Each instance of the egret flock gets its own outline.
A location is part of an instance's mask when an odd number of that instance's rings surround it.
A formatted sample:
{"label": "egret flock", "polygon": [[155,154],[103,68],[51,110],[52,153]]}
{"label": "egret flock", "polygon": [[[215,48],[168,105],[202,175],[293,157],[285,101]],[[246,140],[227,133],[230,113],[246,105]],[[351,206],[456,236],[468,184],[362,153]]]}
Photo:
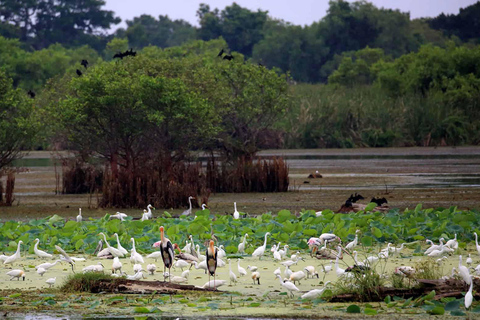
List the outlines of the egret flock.
{"label": "egret flock", "polygon": [[[339,237],[331,233],[325,233],[305,240],[309,247],[308,251],[290,251],[290,244],[275,243],[269,232],[264,233],[262,245],[254,249],[252,254],[247,254],[246,249],[250,247],[248,233],[238,235],[238,251],[230,256],[226,253],[223,246],[213,236],[203,247],[198,238],[196,245],[194,237],[190,235],[182,248],[176,243],[172,243],[165,235],[165,229],[162,225],[157,232],[159,240],[153,244],[150,254],[144,256],[136,250],[134,237],[130,239],[131,245],[123,247],[118,234],[108,235],[102,232],[98,233],[99,245],[93,256],[74,257],[63,250],[59,245],[55,245],[56,252],[47,252],[39,248],[41,244],[38,238],[33,241],[34,249],[34,256],[21,256],[22,246],[32,245],[19,240],[16,251],[11,255],[0,255],[0,260],[3,265],[5,280],[11,280],[16,283],[12,288],[31,288],[21,284],[27,280],[38,284],[39,280],[43,281],[43,286],[53,287],[72,273],[100,272],[116,277],[124,277],[131,280],[161,280],[179,284],[193,284],[203,288],[217,289],[223,285],[228,290],[261,294],[267,290],[285,292],[292,298],[313,299],[320,297],[328,287],[333,288],[336,281],[352,277],[354,272],[361,272],[373,267],[386,279],[395,275],[412,279],[416,272],[415,263],[427,259],[434,259],[437,264],[442,266],[449,277],[455,277],[464,281],[470,287],[465,296],[465,307],[469,309],[473,300],[474,277],[480,275],[480,265],[475,267],[474,262],[479,260],[480,250],[476,232],[475,237],[476,252],[468,252],[464,265],[462,255],[454,255],[459,252],[457,236],[447,241],[442,237],[437,245],[428,239],[421,244],[430,245],[424,252],[424,256],[413,256],[409,254],[403,254],[411,244],[402,242],[398,247],[388,242],[385,248],[375,252],[363,250],[365,257],[359,259],[361,232],[356,230],[353,241],[343,244]],[[153,218],[152,210],[154,206],[149,205],[142,216],[146,220]],[[118,212],[110,217],[125,221],[126,214]],[[234,203],[234,219],[241,218]],[[82,223],[81,208],[75,221]],[[111,245],[108,239],[114,239],[116,245]],[[187,214],[191,214],[191,199],[189,198],[190,205]],[[35,264],[34,271],[27,266]],[[270,241],[270,250],[266,249]]]}

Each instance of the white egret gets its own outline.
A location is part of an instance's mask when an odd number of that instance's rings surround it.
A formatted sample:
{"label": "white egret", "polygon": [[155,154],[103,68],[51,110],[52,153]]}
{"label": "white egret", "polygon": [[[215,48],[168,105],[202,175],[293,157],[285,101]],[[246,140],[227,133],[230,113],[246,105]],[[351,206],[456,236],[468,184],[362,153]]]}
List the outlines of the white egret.
{"label": "white egret", "polygon": [[289,266],[285,266],[285,270],[284,272],[285,278],[289,279],[291,274],[293,273],[293,271],[289,269]]}
{"label": "white egret", "polygon": [[81,211],[83,209],[79,208],[79,213],[76,217],[76,221],[78,222],[82,222],[83,219]]}
{"label": "white egret", "polygon": [[330,265],[322,265],[323,271],[326,275],[327,274],[331,271],[333,270],[333,262],[334,261],[330,260]]}
{"label": "white egret", "polygon": [[133,272],[136,273],[141,270],[143,269],[141,264],[134,264],[133,268]]}
{"label": "white egret", "polygon": [[144,260],[141,254],[140,254],[136,251],[135,244],[135,240],[133,237],[130,239],[132,243],[131,255],[130,258],[131,263],[136,264],[144,264]]}
{"label": "white egret", "polygon": [[275,269],[273,273],[276,279],[277,275],[281,275],[281,270],[279,266],[276,270]]}
{"label": "white egret", "polygon": [[108,242],[107,242],[105,234],[102,232],[100,232],[99,235],[102,235],[104,239],[104,243],[106,244],[108,250],[113,257],[124,257],[124,254],[119,250],[113,247],[112,248]]}
{"label": "white egret", "polygon": [[112,265],[112,273],[116,273],[117,269],[120,273],[121,274],[122,272],[121,267],[122,269],[122,264],[119,259],[118,257],[114,257]]}
{"label": "white egret", "polygon": [[195,198],[191,196],[188,197],[189,204],[189,208],[182,213],[183,216],[186,216],[191,214],[192,212],[192,204],[191,200]]}
{"label": "white egret", "polygon": [[256,257],[258,256],[260,260],[264,253],[265,253],[267,240],[267,236],[270,235],[270,232],[267,232],[265,235],[264,243],[263,246],[259,247],[252,253],[252,257]]}
{"label": "white egret", "polygon": [[128,215],[124,213],[119,212],[115,212],[117,213],[113,215],[110,215],[109,219],[118,219],[122,221],[124,221],[125,218],[129,216]]}
{"label": "white egret", "polygon": [[43,268],[38,268],[36,272],[40,275],[43,276],[44,272],[45,274],[47,270]]}
{"label": "white egret", "polygon": [[283,250],[281,249],[279,250],[280,256],[281,254],[282,259],[286,257],[289,246],[287,245],[285,245]]}
{"label": "white egret", "polygon": [[191,264],[188,262],[184,260],[178,259],[180,260],[175,261],[175,263],[173,263],[173,267],[176,268],[178,267],[179,269],[180,267],[183,272],[183,268],[191,267]]}
{"label": "white egret", "polygon": [[94,265],[90,265],[85,267],[82,269],[83,273],[92,272],[103,272],[104,267],[102,263],[100,262],[98,262],[98,263]]}
{"label": "white egret", "polygon": [[355,236],[354,240],[349,243],[345,246],[345,249],[350,250],[357,246],[358,242],[358,234],[360,231],[361,230],[356,230],[355,235]]}
{"label": "white egret", "polygon": [[226,253],[224,249],[224,247],[225,246],[221,245],[217,248],[218,252],[218,258],[222,259],[222,258],[226,257]]}
{"label": "white egret", "polygon": [[242,267],[240,265],[240,259],[238,259],[238,262],[237,267],[240,277],[243,276],[247,275],[247,271]]}
{"label": "white egret", "polygon": [[197,244],[196,247],[196,252],[198,260],[201,261],[206,260],[206,256],[202,254],[201,253],[199,248],[199,244]]}
{"label": "white egret", "polygon": [[195,269],[201,269],[205,270],[205,274],[206,273],[208,269],[207,266],[206,260],[204,260],[199,263],[196,261],[193,262],[195,267]]}
{"label": "white egret", "polygon": [[173,276],[170,281],[173,283],[179,284],[184,282],[188,282],[188,279],[184,277],[180,276]]}
{"label": "white egret", "polygon": [[158,260],[161,256],[161,252],[160,251],[156,251],[146,256],[148,258],[156,260],[154,261],[157,262],[157,258]]}
{"label": "white egret", "polygon": [[217,267],[225,267],[226,265],[225,261],[221,260],[223,259],[217,258]]}
{"label": "white egret", "polygon": [[34,268],[38,270],[38,269],[43,268],[43,269],[48,270],[48,269],[53,267],[54,266],[59,262],[61,262],[61,260],[56,260],[55,262],[51,263],[44,263],[37,266]]}
{"label": "white egret", "polygon": [[344,275],[345,273],[345,269],[340,268],[338,262],[339,264],[339,259],[337,256],[335,264],[335,269],[337,277],[340,277]]}
{"label": "white egret", "polygon": [[35,253],[38,257],[43,258],[51,259],[53,256],[53,255],[46,252],[38,249],[38,245],[40,240],[37,238],[33,241],[35,241],[34,250]]}
{"label": "white egret", "polygon": [[13,280],[13,278],[17,278],[18,281],[22,276],[24,282],[25,280],[25,272],[22,270],[18,269],[14,269],[6,273],[7,275],[11,277],[10,280]]}
{"label": "white egret", "polygon": [[204,289],[207,288],[214,288],[214,289],[227,284],[227,282],[226,280],[222,280],[214,279],[216,280],[211,280],[206,283],[203,286],[199,287]]}
{"label": "white egret", "polygon": [[391,247],[389,248],[390,252],[395,253],[393,254],[399,253],[404,249],[404,245],[407,243],[402,243],[400,247]]}
{"label": "white egret", "polygon": [[22,240],[19,240],[17,247],[17,248],[16,252],[12,255],[10,256],[6,259],[5,260],[3,264],[13,264],[13,263],[21,258],[20,251],[20,247],[23,242]]}
{"label": "white egret", "polygon": [[144,213],[142,214],[141,221],[144,221],[149,220],[148,213],[144,208]]}
{"label": "white egret", "polygon": [[117,249],[125,255],[129,254],[128,253],[128,251],[121,245],[118,234],[116,233],[114,233],[115,238],[116,236],[117,244]]}
{"label": "white egret", "polygon": [[246,239],[248,236],[248,235],[246,232],[243,238],[243,240],[240,244],[239,242],[238,249],[237,253],[243,254],[245,253]]}
{"label": "white egret", "polygon": [[56,281],[56,277],[52,278],[50,278],[46,280],[46,283],[49,284],[50,288],[53,287]]}
{"label": "white egret", "polygon": [[474,232],[475,238],[476,248],[479,255],[480,255],[480,245],[478,243],[478,239],[477,234],[478,233]]}
{"label": "white egret", "polygon": [[469,273],[468,268],[462,265],[462,255],[459,255],[459,264],[458,271],[463,280],[469,285],[472,280],[472,279]]}
{"label": "white egret", "polygon": [[432,246],[427,249],[424,253],[426,255],[430,254],[432,251],[437,250],[442,250],[440,249],[444,247],[443,246],[444,238],[442,238],[439,240],[440,244],[438,245],[436,245],[432,243]]}
{"label": "white egret", "polygon": [[280,253],[277,249],[277,247],[275,247],[275,249],[273,253],[273,256],[274,260],[278,260],[278,261],[282,260],[282,257]]}
{"label": "white egret", "polygon": [[237,282],[237,278],[234,272],[232,271],[231,266],[231,259],[226,260],[228,261],[229,265],[229,269],[230,285],[232,282],[235,283]]}
{"label": "white egret", "polygon": [[302,299],[308,299],[312,300],[322,296],[323,293],[326,289],[327,285],[328,285],[332,282],[328,281],[327,281],[322,289],[314,289],[309,291],[301,296]]}
{"label": "white egret", "polygon": [[445,245],[446,246],[450,248],[455,250],[459,248],[458,247],[457,235],[456,233],[454,239],[451,239],[446,242]]}
{"label": "white egret", "polygon": [[142,272],[143,271],[145,270],[142,269],[140,270],[133,275],[127,275],[126,279],[127,278],[129,280],[139,280],[143,278],[145,278]]}
{"label": "white egret", "polygon": [[473,301],[473,292],[472,294],[473,288],[473,280],[471,276],[470,277],[470,286],[468,291],[465,296],[465,308],[468,309],[471,305]]}
{"label": "white egret", "polygon": [[253,272],[257,271],[258,267],[254,266],[252,266],[248,265],[247,268],[248,269],[252,272]]}
{"label": "white egret", "polygon": [[471,254],[469,254],[467,259],[466,260],[466,264],[470,266],[472,266],[470,265],[474,262],[473,261],[471,257]]}
{"label": "white egret", "polygon": [[148,204],[147,207],[147,217],[148,219],[152,219],[153,217],[152,210],[150,209],[156,209],[150,204]]}
{"label": "white egret", "polygon": [[294,296],[293,291],[300,291],[294,284],[288,281],[283,281],[281,278],[281,276],[277,276],[279,279],[281,286],[282,286],[289,291],[288,292],[292,295],[292,297]]}
{"label": "white egret", "polygon": [[237,220],[239,219],[240,215],[238,211],[237,210],[236,202],[234,202],[234,209],[233,218]]}
{"label": "white egret", "polygon": [[155,264],[148,264],[147,266],[147,270],[151,275],[155,275],[154,274],[157,268]]}

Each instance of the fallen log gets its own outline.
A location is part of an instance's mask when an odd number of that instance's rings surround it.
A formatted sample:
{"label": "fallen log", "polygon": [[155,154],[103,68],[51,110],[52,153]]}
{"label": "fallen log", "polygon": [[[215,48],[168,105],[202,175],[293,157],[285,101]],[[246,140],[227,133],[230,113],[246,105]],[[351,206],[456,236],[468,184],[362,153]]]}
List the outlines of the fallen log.
{"label": "fallen log", "polygon": [[[442,298],[449,297],[462,298],[464,292],[468,291],[468,287],[463,280],[455,279],[437,280],[421,279],[415,279],[421,286],[413,288],[403,288],[381,287],[371,291],[368,301],[362,301],[365,302],[378,302],[383,301],[388,296],[397,296],[406,299],[411,298],[415,298],[426,295],[435,289],[436,296],[432,299],[437,300]],[[333,302],[347,302],[358,301],[362,299],[358,294],[348,293],[334,296],[328,301]],[[474,287],[480,287],[480,279],[474,279]],[[480,291],[474,294],[474,298],[480,298]]]}
{"label": "fallen log", "polygon": [[134,294],[146,294],[155,292],[159,294],[175,294],[184,291],[219,291],[212,288],[202,288],[191,285],[185,285],[159,281],[145,281],[121,279],[103,279],[97,281],[91,288],[91,293],[97,293],[104,292],[111,293]]}

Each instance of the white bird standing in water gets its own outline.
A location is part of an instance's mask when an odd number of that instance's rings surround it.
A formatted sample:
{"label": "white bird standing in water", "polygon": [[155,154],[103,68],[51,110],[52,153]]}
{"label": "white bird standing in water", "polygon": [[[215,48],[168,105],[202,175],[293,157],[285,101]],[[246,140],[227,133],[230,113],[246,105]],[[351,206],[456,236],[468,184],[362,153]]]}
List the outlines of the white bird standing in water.
{"label": "white bird standing in water", "polygon": [[155,264],[148,264],[147,266],[147,270],[151,275],[155,275],[154,274],[157,268]]}
{"label": "white bird standing in water", "polygon": [[327,281],[322,289],[313,289],[306,293],[301,296],[302,299],[315,299],[321,296],[326,289],[327,285],[328,285],[332,282],[328,281]]}
{"label": "white bird standing in water", "polygon": [[150,209],[156,209],[150,204],[148,204],[147,209],[148,210],[147,213],[147,217],[148,219],[152,219],[153,217],[152,210]]}
{"label": "white bird standing in water", "polygon": [[51,259],[54,256],[51,254],[49,254],[46,252],[38,249],[38,245],[40,240],[37,238],[33,241],[35,241],[34,250],[35,253],[38,257],[43,258]]}
{"label": "white bird standing in water", "polygon": [[459,264],[458,271],[463,280],[469,285],[472,280],[472,279],[469,273],[468,268],[462,265],[462,255],[459,255]]}
{"label": "white bird standing in water", "polygon": [[238,253],[244,254],[245,253],[246,239],[249,236],[247,235],[249,234],[245,233],[243,240],[240,244],[239,242],[238,249]]}
{"label": "white bird standing in water", "polygon": [[468,291],[465,296],[465,308],[468,309],[471,305],[473,301],[473,292],[472,294],[473,288],[473,280],[470,275],[470,286]]}
{"label": "white bird standing in water", "polygon": [[288,281],[283,281],[281,278],[281,276],[277,276],[279,279],[280,283],[284,288],[288,290],[292,297],[294,296],[293,291],[300,291],[294,284]]}
{"label": "white bird standing in water", "polygon": [[9,264],[13,264],[13,263],[21,258],[20,251],[20,247],[23,242],[22,240],[19,240],[17,247],[17,249],[15,253],[7,258],[5,260],[3,264],[5,265]]}
{"label": "white bird standing in water", "polygon": [[116,237],[117,243],[117,249],[125,255],[129,254],[128,253],[128,251],[121,245],[118,234],[116,233],[113,235]]}
{"label": "white bird standing in water", "polygon": [[78,222],[82,222],[83,218],[82,217],[81,210],[83,209],[79,208],[79,213],[76,217],[76,221]]}
{"label": "white bird standing in water", "polygon": [[100,232],[99,235],[103,236],[104,242],[106,245],[108,250],[112,256],[117,257],[124,257],[124,254],[119,250],[113,247],[107,242],[105,234],[102,232]]}
{"label": "white bird standing in water", "polygon": [[182,213],[183,216],[187,216],[191,214],[192,212],[192,204],[191,200],[195,198],[191,196],[188,197],[189,204],[189,208]]}
{"label": "white bird standing in water", "polygon": [[49,284],[50,288],[54,286],[52,285],[54,285],[56,281],[56,277],[52,278],[50,278],[46,280],[46,283]]}
{"label": "white bird standing in water", "polygon": [[122,273],[122,269],[121,271],[122,265],[118,257],[114,257],[112,265],[112,275],[114,272],[115,274],[118,269],[120,273],[121,275]]}
{"label": "white bird standing in water", "polygon": [[130,239],[132,243],[131,255],[130,259],[131,263],[136,264],[144,264],[144,260],[142,256],[136,251],[135,244],[135,240],[133,237]]}
{"label": "white bird standing in water", "polygon": [[466,264],[470,266],[472,266],[470,265],[474,262],[473,261],[471,257],[471,254],[469,254],[467,259],[466,260]]}
{"label": "white bird standing in water", "polygon": [[232,271],[231,266],[231,259],[228,259],[229,266],[229,270],[230,284],[233,282],[234,283],[238,282],[237,281],[237,278],[234,272]]}
{"label": "white bird standing in water", "polygon": [[355,235],[355,236],[354,240],[349,243],[346,245],[345,249],[350,250],[357,246],[358,242],[358,234],[360,231],[361,230],[356,230]]}
{"label": "white bird standing in water", "polygon": [[234,209],[233,218],[236,220],[238,220],[240,216],[239,212],[237,210],[236,202],[234,202]]}
{"label": "white bird standing in water", "polygon": [[478,253],[480,256],[480,245],[478,243],[478,237],[476,232],[474,232],[476,247]]}
{"label": "white bird standing in water", "polygon": [[243,276],[247,275],[247,271],[242,267],[240,265],[240,259],[238,259],[238,266],[237,266],[240,277]]}
{"label": "white bird standing in water", "polygon": [[258,247],[252,254],[252,257],[256,257],[258,256],[260,261],[261,258],[264,254],[266,249],[267,237],[269,234],[270,236],[270,232],[267,232],[265,235],[264,243],[263,246]]}

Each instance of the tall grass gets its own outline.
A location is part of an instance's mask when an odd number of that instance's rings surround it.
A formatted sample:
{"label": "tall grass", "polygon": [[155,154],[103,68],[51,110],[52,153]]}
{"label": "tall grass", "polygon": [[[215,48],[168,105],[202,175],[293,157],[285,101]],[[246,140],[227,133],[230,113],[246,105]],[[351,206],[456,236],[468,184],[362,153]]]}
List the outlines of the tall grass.
{"label": "tall grass", "polygon": [[310,84],[291,85],[292,105],[286,117],[276,125],[285,132],[285,147],[290,148],[330,148],[411,146],[477,144],[480,140],[478,130],[480,123],[479,114],[471,116],[464,111],[472,109],[447,102],[440,92],[432,92],[427,95],[416,94],[412,93],[396,96],[391,95],[376,86],[357,86],[350,88],[332,85]]}

